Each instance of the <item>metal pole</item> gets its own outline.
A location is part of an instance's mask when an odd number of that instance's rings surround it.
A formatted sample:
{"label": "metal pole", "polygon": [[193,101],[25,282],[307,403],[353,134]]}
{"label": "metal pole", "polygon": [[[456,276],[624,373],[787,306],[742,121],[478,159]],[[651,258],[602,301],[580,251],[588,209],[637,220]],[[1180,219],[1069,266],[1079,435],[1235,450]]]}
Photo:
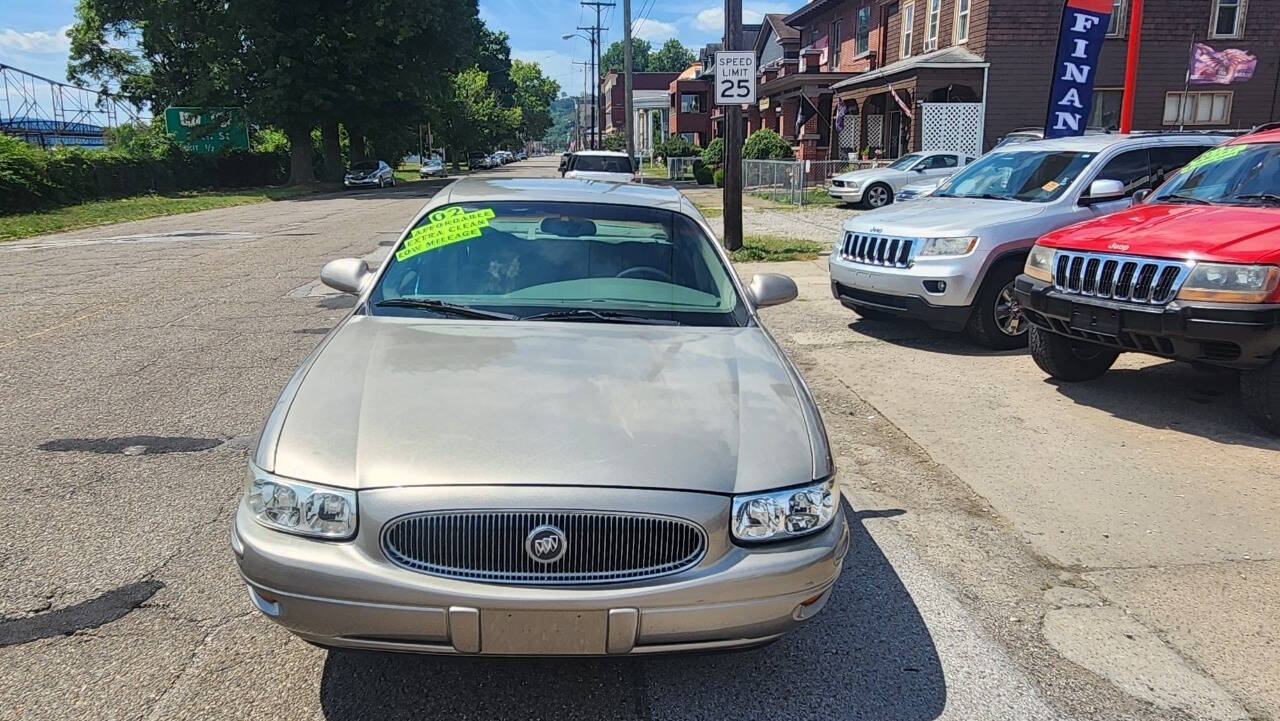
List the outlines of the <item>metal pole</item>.
{"label": "metal pole", "polygon": [[[738,250],[743,246],[742,194],[743,176],[742,161],[743,131],[741,119],[742,111],[740,105],[727,105],[724,114],[725,129],[724,138],[724,165],[725,181],[723,193],[725,248],[730,251]],[[724,10],[725,20],[724,50],[729,51],[738,50],[741,40],[742,0],[725,0]]]}
{"label": "metal pole", "polygon": [[633,67],[632,36],[630,0],[623,0],[624,45],[625,103],[626,123],[625,121],[626,145],[629,162],[635,164],[634,112],[633,89]]}
{"label": "metal pole", "polygon": [[[1131,12],[1122,111],[1120,133],[1127,133],[1132,132],[1134,107],[1136,90],[1141,38],[1141,30],[1143,14],[1143,0],[1132,0],[1130,11]],[[1185,94],[1182,101],[1185,105]]]}

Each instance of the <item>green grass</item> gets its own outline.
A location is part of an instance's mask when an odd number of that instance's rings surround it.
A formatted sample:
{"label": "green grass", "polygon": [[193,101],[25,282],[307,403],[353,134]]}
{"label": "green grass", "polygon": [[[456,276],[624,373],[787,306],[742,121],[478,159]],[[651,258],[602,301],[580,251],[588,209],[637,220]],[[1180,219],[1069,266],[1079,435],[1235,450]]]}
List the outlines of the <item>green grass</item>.
{"label": "green grass", "polygon": [[286,199],[317,192],[337,189],[338,185],[312,184],[311,185],[222,191],[190,192],[167,195],[145,195],[113,200],[95,201],[48,211],[10,215],[0,215],[0,242],[19,239],[41,234],[149,218]]}
{"label": "green grass", "polygon": [[[831,197],[825,189],[817,188],[804,191],[803,207],[813,206],[832,207],[840,205],[844,202]],[[793,203],[793,197],[790,191],[779,192],[761,191],[752,193],[755,197],[779,203],[785,206],[802,207]]]}
{"label": "green grass", "polygon": [[824,245],[815,242],[777,236],[749,235],[744,238],[744,244],[742,248],[731,253],[732,260],[736,262],[778,262],[800,260],[811,260],[817,258]]}
{"label": "green grass", "polygon": [[719,217],[723,215],[723,207],[719,206],[711,206],[695,203],[695,205],[698,209],[705,217],[710,218]]}

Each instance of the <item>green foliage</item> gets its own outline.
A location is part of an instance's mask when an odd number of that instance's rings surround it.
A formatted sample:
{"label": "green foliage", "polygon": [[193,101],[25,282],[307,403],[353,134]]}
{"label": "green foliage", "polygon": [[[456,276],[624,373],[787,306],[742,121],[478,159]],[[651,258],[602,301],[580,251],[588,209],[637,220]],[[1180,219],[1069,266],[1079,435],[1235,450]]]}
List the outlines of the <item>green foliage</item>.
{"label": "green foliage", "polygon": [[515,134],[522,120],[521,108],[503,107],[495,88],[490,86],[488,74],[476,66],[454,75],[452,96],[446,100],[436,130],[437,134],[451,150],[451,155],[455,161],[465,157],[468,152],[478,151],[486,152]]}
{"label": "green foliage", "polygon": [[683,157],[692,157],[699,154],[699,149],[695,144],[679,135],[673,135],[655,144],[654,151],[655,156],[664,158]]}
{"label": "green foliage", "polygon": [[[602,78],[610,70],[624,71],[625,67],[625,47],[622,41],[616,41],[608,47],[602,56],[600,65]],[[632,37],[632,64],[634,72],[645,72],[650,71],[652,46],[647,40]]]}
{"label": "green foliage", "polygon": [[282,131],[276,128],[261,128],[251,133],[251,148],[257,152],[288,154],[289,149],[289,143],[287,135]]}
{"label": "green foliage", "polygon": [[762,128],[753,133],[747,140],[743,148],[743,158],[756,160],[779,159],[789,159],[795,156],[789,143],[774,131],[767,128]]}
{"label": "green foliage", "polygon": [[282,182],[286,176],[288,156],[282,153],[236,150],[216,155],[193,154],[171,145],[161,153],[136,155],[118,150],[88,150],[77,148],[61,148],[45,151],[8,136],[0,136],[0,215],[75,204],[94,199],[123,197],[147,193],[165,193],[203,188],[252,187]]}
{"label": "green foliage", "polygon": [[813,260],[823,249],[822,244],[809,241],[776,236],[760,235],[749,235],[743,238],[743,247],[730,254],[734,262],[778,262],[798,260]]}
{"label": "green foliage", "polygon": [[710,166],[706,165],[700,158],[694,160],[693,165],[693,172],[696,182],[700,185],[709,185],[713,183],[714,175],[714,169]]}
{"label": "green foliage", "polygon": [[162,157],[177,147],[165,128],[165,123],[163,117],[157,117],[149,124],[140,121],[124,124],[114,128],[107,128],[104,132],[108,147],[113,150],[137,157]]}
{"label": "green foliage", "polygon": [[627,148],[626,136],[624,132],[611,132],[603,136],[601,140],[601,149],[609,151],[626,152]]}
{"label": "green foliage", "polygon": [[682,72],[696,61],[696,56],[676,39],[671,38],[657,51],[652,54],[649,61],[648,72]]}
{"label": "green foliage", "polygon": [[714,172],[713,178],[715,186],[718,188],[723,188],[725,183],[725,172],[723,168],[717,168]]}
{"label": "green foliage", "polygon": [[542,141],[553,151],[561,151],[567,148],[576,126],[576,101],[573,97],[563,96],[551,102],[550,111],[552,123],[543,136]]}
{"label": "green foliage", "polygon": [[710,166],[719,166],[723,164],[724,148],[724,142],[722,138],[718,137],[711,141],[703,151],[701,156],[702,162]]}
{"label": "green foliage", "polygon": [[541,139],[552,125],[551,104],[559,94],[560,86],[556,81],[544,76],[539,63],[517,60],[512,61],[510,76],[514,89],[514,105],[521,110],[522,116],[519,132],[520,140]]}

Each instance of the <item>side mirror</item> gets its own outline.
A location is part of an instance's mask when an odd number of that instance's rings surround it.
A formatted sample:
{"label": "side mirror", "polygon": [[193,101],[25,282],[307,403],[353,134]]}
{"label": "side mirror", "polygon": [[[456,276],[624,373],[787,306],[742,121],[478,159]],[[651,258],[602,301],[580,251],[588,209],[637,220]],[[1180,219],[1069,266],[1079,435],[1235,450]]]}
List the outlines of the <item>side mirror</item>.
{"label": "side mirror", "polygon": [[1099,179],[1092,182],[1086,195],[1080,199],[1084,205],[1118,199],[1124,197],[1125,189],[1123,181],[1108,179]]}
{"label": "side mirror", "polygon": [[1141,189],[1136,191],[1133,197],[1135,203],[1139,203],[1143,202],[1146,198],[1150,196],[1153,191],[1149,189]]}
{"label": "side mirror", "polygon": [[336,290],[352,294],[360,294],[364,284],[371,278],[372,274],[366,261],[362,259],[350,258],[332,260],[323,267],[321,274],[321,282]]}
{"label": "side mirror", "polygon": [[798,295],[798,288],[794,281],[788,276],[775,273],[762,273],[754,276],[748,288],[754,300],[757,307],[766,307],[780,305],[794,300]]}

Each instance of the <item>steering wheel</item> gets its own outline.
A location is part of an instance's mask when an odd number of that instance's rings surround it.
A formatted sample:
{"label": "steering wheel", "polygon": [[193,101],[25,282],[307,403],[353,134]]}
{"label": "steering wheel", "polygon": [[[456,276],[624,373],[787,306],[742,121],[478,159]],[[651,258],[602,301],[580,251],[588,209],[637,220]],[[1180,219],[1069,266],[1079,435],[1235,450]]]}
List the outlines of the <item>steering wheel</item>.
{"label": "steering wheel", "polygon": [[622,271],[615,276],[617,278],[628,278],[647,275],[652,276],[657,280],[665,282],[672,283],[674,278],[668,273],[658,268],[650,266],[635,266]]}

